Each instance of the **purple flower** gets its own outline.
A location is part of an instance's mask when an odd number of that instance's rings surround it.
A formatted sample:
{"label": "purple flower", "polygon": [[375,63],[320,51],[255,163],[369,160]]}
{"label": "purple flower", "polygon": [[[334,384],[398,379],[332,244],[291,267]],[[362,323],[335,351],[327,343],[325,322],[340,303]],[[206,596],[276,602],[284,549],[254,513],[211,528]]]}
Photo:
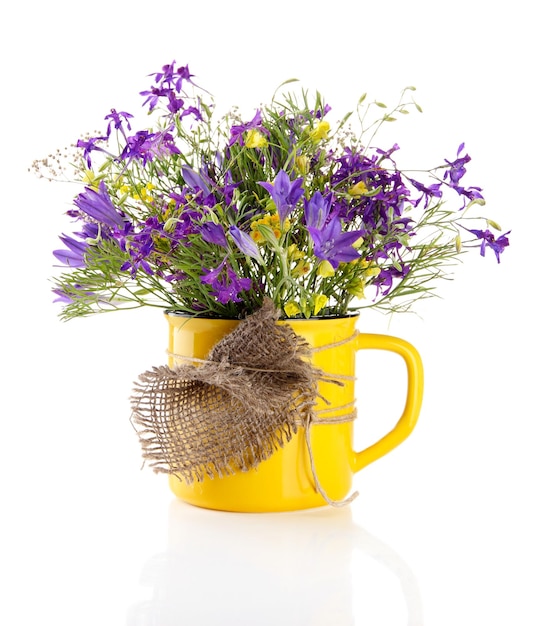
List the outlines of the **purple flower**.
{"label": "purple flower", "polygon": [[200,189],[203,193],[206,196],[210,194],[210,190],[208,186],[211,182],[205,177],[199,173],[194,171],[189,165],[184,164],[181,169],[182,176],[187,185],[193,190]]}
{"label": "purple flower", "polygon": [[86,162],[88,167],[91,168],[92,162],[90,156],[91,152],[95,151],[106,152],[105,150],[97,145],[97,142],[102,141],[106,141],[108,137],[102,136],[98,137],[92,137],[86,140],[79,139],[76,144],[76,147],[83,149],[83,157]]}
{"label": "purple flower", "polygon": [[204,240],[211,243],[224,247],[228,247],[228,243],[226,238],[224,229],[221,224],[217,224],[213,222],[206,222],[201,225],[200,230],[201,235]]}
{"label": "purple flower", "polygon": [[236,245],[240,250],[242,252],[248,256],[252,257],[262,263],[262,258],[258,247],[250,235],[242,231],[234,225],[230,227],[229,232]]}
{"label": "purple flower", "polygon": [[473,230],[467,229],[479,239],[481,240],[480,252],[481,256],[485,256],[485,251],[487,247],[491,248],[494,252],[499,264],[500,262],[500,255],[509,244],[509,240],[506,236],[512,231],[509,231],[503,235],[500,236],[496,239],[493,233],[487,229],[486,231],[474,229]]}
{"label": "purple flower", "polygon": [[446,170],[444,176],[444,180],[449,181],[450,186],[459,194],[471,201],[476,200],[483,200],[482,189],[479,187],[462,187],[459,183],[465,174],[466,172],[466,164],[471,161],[471,157],[467,154],[464,156],[460,156],[465,146],[463,142],[459,147],[457,153],[457,158],[452,162],[445,159],[449,166]]}
{"label": "purple flower", "polygon": [[74,302],[78,297],[83,298],[96,296],[94,292],[88,291],[80,284],[74,285],[75,291],[68,294],[63,290],[59,288],[52,289],[52,291],[57,297],[52,301],[55,303],[69,304]]}
{"label": "purple flower", "polygon": [[153,111],[158,104],[160,98],[167,98],[169,103],[168,108],[172,113],[176,113],[183,104],[176,97],[176,93],[182,92],[182,83],[185,81],[193,85],[195,84],[191,79],[193,76],[189,71],[188,65],[183,66],[175,69],[175,60],[170,64],[164,65],[161,71],[149,75],[155,77],[155,84],[151,89],[140,92],[140,95],[147,97],[142,105],[149,104],[149,111]]}
{"label": "purple flower", "polygon": [[310,227],[308,229],[314,243],[314,254],[320,259],[329,261],[335,270],[341,262],[349,262],[359,258],[360,255],[353,245],[365,232],[363,231],[342,232],[342,226],[339,218],[335,216],[321,229]]}
{"label": "purple flower", "polygon": [[269,136],[269,131],[262,126],[261,110],[257,110],[255,115],[251,121],[242,125],[235,125],[231,127],[230,134],[229,147],[238,142],[242,147],[244,144],[243,134],[250,130],[256,130]]}
{"label": "purple flower", "polygon": [[174,143],[173,137],[171,133],[172,127],[166,130],[154,133],[150,133],[146,130],[137,132],[134,136],[126,138],[126,144],[119,158],[124,161],[135,159],[139,159],[145,164],[152,161],[154,157],[162,157],[171,154],[177,154],[180,152]]}
{"label": "purple flower", "polygon": [[150,76],[155,76],[155,82],[164,84],[165,85],[172,85],[179,93],[182,89],[182,84],[184,80],[192,84],[191,78],[195,76],[189,72],[189,65],[181,66],[175,70],[175,60],[171,64],[167,64],[162,67],[162,71],[151,74]]}
{"label": "purple flower", "polygon": [[424,207],[422,208],[426,209],[429,205],[431,198],[441,198],[443,194],[441,187],[443,183],[436,183],[426,186],[422,183],[412,178],[408,178],[409,181],[414,188],[422,194],[419,199],[415,201],[414,205],[416,208],[425,197]]}
{"label": "purple flower", "polygon": [[74,239],[66,235],[63,235],[58,238],[66,245],[67,249],[53,251],[53,255],[62,263],[70,267],[85,267],[85,256],[88,246],[86,242]]}
{"label": "purple flower", "polygon": [[95,220],[112,228],[116,227],[121,228],[125,227],[126,222],[125,218],[119,213],[113,204],[103,181],[101,180],[98,191],[86,186],[85,192],[80,193],[74,201],[74,204],[84,213]]}
{"label": "purple flower", "polygon": [[382,268],[378,276],[374,279],[373,283],[377,288],[377,296],[379,293],[384,296],[389,294],[393,286],[395,279],[402,279],[406,277],[410,270],[410,266],[402,264],[400,268],[392,267]]}
{"label": "purple flower", "polygon": [[332,198],[332,194],[329,194],[325,197],[317,190],[309,200],[305,199],[304,204],[304,211],[305,221],[308,228],[322,229],[331,211]]}
{"label": "purple flower", "polygon": [[125,122],[128,130],[132,129],[129,120],[134,116],[126,112],[118,112],[114,109],[111,109],[111,112],[104,119],[109,121],[107,129],[107,137],[109,138],[111,133],[112,123],[116,130],[122,131],[123,137],[125,134],[123,127],[123,121]]}
{"label": "purple flower", "polygon": [[276,176],[273,183],[265,182],[259,182],[258,184],[265,188],[271,195],[276,206],[282,224],[294,208],[304,193],[302,186],[303,179],[301,178],[291,181],[289,176],[284,170],[280,170]]}
{"label": "purple flower", "polygon": [[242,300],[238,294],[242,291],[248,291],[251,287],[251,279],[244,277],[239,279],[236,273],[228,266],[226,258],[218,267],[211,271],[205,270],[206,272],[200,279],[201,283],[210,285],[212,289],[211,293],[220,303],[225,304],[229,302],[241,302]]}

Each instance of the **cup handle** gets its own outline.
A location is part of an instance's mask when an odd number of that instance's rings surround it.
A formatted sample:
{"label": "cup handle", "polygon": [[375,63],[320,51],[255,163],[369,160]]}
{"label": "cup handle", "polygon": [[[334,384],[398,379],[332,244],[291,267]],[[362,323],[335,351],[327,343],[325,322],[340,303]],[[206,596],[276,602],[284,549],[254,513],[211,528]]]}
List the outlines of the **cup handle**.
{"label": "cup handle", "polygon": [[355,340],[355,351],[374,349],[393,352],[401,356],[405,363],[408,375],[406,400],[402,415],[392,430],[383,437],[360,452],[354,452],[351,465],[352,472],[356,472],[382,457],[399,445],[409,436],[417,422],[422,404],[424,383],[424,377],[422,360],[417,350],[408,342],[402,339],[387,335],[367,333],[359,333]]}

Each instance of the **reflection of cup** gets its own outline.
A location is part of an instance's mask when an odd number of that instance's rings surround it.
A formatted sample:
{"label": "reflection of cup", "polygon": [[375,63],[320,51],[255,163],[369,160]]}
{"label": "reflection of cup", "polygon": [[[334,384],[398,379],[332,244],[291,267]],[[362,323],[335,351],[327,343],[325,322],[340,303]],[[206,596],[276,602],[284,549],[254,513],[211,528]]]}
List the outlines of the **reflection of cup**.
{"label": "reflection of cup", "polygon": [[[419,354],[413,346],[404,340],[386,335],[354,332],[358,316],[349,317],[286,321],[297,334],[305,339],[312,349],[312,362],[315,367],[339,381],[340,385],[320,381],[316,412],[322,418],[310,426],[310,439],[305,428],[299,427],[296,435],[253,470],[195,480],[191,485],[175,475],[170,476],[171,489],[181,499],[191,504],[212,509],[249,512],[297,510],[322,506],[328,501],[340,501],[351,491],[353,474],[388,453],[408,437],[418,419],[423,393],[423,368]],[[353,405],[355,401],[355,352],[370,349],[393,352],[403,359],[407,373],[407,386],[405,407],[394,428],[378,441],[357,453],[353,448]],[[191,318],[168,313],[170,354],[188,358],[205,359],[214,345],[237,326],[238,320]],[[210,423],[198,436],[197,441],[204,441],[213,428]],[[211,447],[217,446],[217,437]],[[175,364],[172,356],[169,364]]]}
{"label": "reflection of cup", "polygon": [[[397,619],[384,623],[422,626],[418,586],[412,572],[396,553],[353,523],[350,508],[313,510],[265,515],[245,515],[203,511],[174,500],[169,509],[169,550],[147,562],[142,574],[142,583],[155,589],[152,600],[133,606],[128,615],[127,626],[174,626],[179,623],[194,626],[287,626],[341,626],[362,623],[366,590],[355,586],[355,580],[365,581],[371,558],[380,565],[376,570],[382,574],[379,580],[382,602]],[[374,619],[382,611],[374,606]]]}

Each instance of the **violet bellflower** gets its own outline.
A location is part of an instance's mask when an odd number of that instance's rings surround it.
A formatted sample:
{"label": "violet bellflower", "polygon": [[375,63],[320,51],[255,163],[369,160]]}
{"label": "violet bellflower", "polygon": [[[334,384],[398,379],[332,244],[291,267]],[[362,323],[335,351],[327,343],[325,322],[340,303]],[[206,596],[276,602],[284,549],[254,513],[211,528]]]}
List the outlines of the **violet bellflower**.
{"label": "violet bellflower", "polygon": [[221,224],[217,224],[213,222],[204,222],[200,227],[200,233],[202,237],[206,242],[211,243],[227,248],[228,244],[223,226]]}
{"label": "violet bellflower", "polygon": [[229,228],[229,232],[234,242],[241,252],[253,258],[259,262],[262,262],[262,257],[258,247],[250,235],[249,235],[234,225]]}
{"label": "violet bellflower", "polygon": [[359,252],[352,246],[356,241],[365,234],[365,231],[360,231],[342,232],[342,224],[340,218],[336,215],[331,218],[329,222],[320,229],[312,227],[307,227],[314,244],[314,253],[317,258],[328,261],[335,270],[341,262],[350,262],[360,257]]}
{"label": "violet bellflower", "polygon": [[88,246],[86,242],[78,240],[63,234],[58,238],[65,244],[66,249],[53,251],[53,255],[63,264],[70,267],[74,267],[78,268],[86,266],[85,261],[85,256]]}
{"label": "violet bellflower", "polygon": [[105,184],[102,180],[99,184],[98,191],[90,187],[86,187],[84,192],[81,193],[75,198],[74,203],[83,213],[101,223],[113,228],[124,228],[127,220],[117,210],[111,200]]}
{"label": "violet bellflower", "polygon": [[304,193],[303,185],[303,179],[301,178],[291,181],[289,176],[284,170],[280,170],[272,183],[266,182],[261,182],[257,183],[269,192],[275,204],[282,224],[300,200]]}
{"label": "violet bellflower", "polygon": [[208,196],[210,192],[209,186],[211,183],[207,176],[204,176],[194,170],[188,165],[184,164],[181,169],[181,173],[183,178],[185,182],[192,190],[196,191],[200,189],[204,196]]}
{"label": "violet bellflower", "polygon": [[325,198],[320,191],[316,191],[309,200],[305,199],[304,202],[304,215],[306,224],[308,228],[313,228],[321,230],[325,224],[327,219],[330,214],[333,196],[332,193],[327,194]]}

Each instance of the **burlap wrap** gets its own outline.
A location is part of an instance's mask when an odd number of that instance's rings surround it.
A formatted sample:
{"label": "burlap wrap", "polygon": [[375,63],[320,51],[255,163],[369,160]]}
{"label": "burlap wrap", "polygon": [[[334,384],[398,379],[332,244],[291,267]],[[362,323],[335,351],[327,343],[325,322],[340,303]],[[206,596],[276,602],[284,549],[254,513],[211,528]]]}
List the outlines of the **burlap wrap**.
{"label": "burlap wrap", "polygon": [[322,372],[310,365],[310,346],[286,324],[277,324],[278,314],[272,302],[267,299],[262,308],[248,317],[218,343],[200,364],[187,363],[173,368],[167,366],[155,367],[139,376],[132,397],[132,419],[141,441],[143,457],[155,471],[173,474],[188,483],[210,477],[226,475],[255,468],[291,439],[299,425],[308,424],[312,418]]}

